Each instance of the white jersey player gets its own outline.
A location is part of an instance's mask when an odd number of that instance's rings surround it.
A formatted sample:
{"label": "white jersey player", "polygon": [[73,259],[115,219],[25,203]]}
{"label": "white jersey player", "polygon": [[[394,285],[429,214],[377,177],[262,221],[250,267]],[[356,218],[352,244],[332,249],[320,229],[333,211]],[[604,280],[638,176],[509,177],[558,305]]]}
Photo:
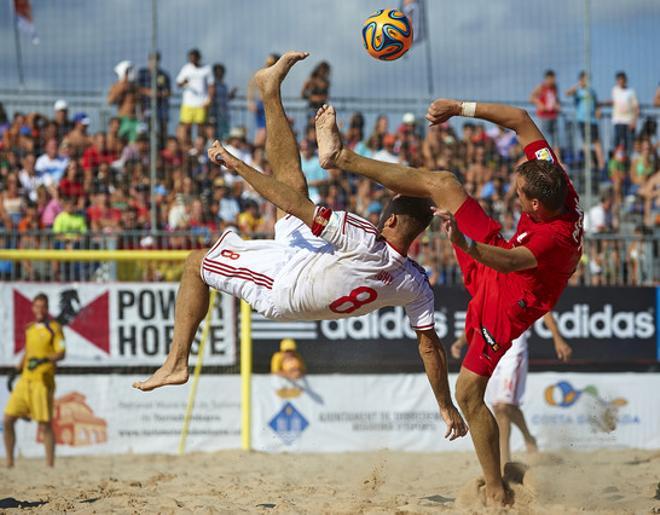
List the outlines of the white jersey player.
{"label": "white jersey player", "polygon": [[305,52],[288,52],[273,65],[256,73],[255,82],[261,91],[266,117],[266,153],[273,169],[273,176],[262,174],[231,154],[216,141],[208,151],[211,161],[236,171],[260,194],[278,207],[278,221],[275,227],[275,239],[245,241],[233,232],[225,232],[209,251],[192,252],[187,260],[176,304],[173,342],[165,364],[146,381],[133,384],[137,389],[150,390],[164,385],[185,383],[188,378],[188,357],[195,333],[209,307],[208,286],[247,300],[258,312],[271,319],[292,320],[334,319],[364,314],[384,306],[403,305],[417,333],[420,355],[447,429],[446,436],[452,440],[467,433],[467,427],[452,402],[447,377],[446,356],[434,328],[434,307],[432,290],[422,269],[405,256],[410,246],[432,220],[431,202],[427,199],[395,197],[382,212],[378,228],[356,215],[315,205],[309,199],[306,181],[301,169],[299,150],[281,102],[280,85],[292,65],[308,56]]}
{"label": "white jersey player", "polygon": [[[319,217],[327,217],[327,223],[315,236],[309,227],[293,216],[284,216],[275,225],[275,240],[243,240],[235,232],[226,232],[204,258],[202,264],[202,280],[211,287],[244,299],[257,311],[267,318],[278,320],[306,320],[335,319],[362,315],[385,306],[404,305],[412,326],[415,330],[429,330],[434,328],[434,297],[426,275],[421,267],[387,242],[370,222],[356,215],[342,211],[334,212],[318,207]],[[393,204],[408,203],[418,204],[419,200],[397,198]]]}

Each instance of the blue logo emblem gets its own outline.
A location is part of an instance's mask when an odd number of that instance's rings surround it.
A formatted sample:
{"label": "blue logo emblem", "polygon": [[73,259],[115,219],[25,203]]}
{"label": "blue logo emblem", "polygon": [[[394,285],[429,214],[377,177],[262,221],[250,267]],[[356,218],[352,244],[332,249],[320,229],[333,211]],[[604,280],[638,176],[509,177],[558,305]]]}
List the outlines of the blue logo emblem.
{"label": "blue logo emblem", "polygon": [[291,445],[309,425],[308,421],[305,418],[290,402],[286,402],[281,409],[270,421],[269,425],[273,430],[282,440],[287,445]]}

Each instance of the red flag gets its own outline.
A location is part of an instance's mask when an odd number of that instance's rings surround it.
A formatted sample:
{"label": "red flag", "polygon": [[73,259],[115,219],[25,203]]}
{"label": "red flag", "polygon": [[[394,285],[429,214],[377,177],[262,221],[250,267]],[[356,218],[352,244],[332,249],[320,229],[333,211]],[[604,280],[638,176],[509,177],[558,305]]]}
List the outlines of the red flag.
{"label": "red flag", "polygon": [[32,16],[32,9],[30,4],[30,0],[14,0],[14,6],[17,26],[20,31],[31,37],[32,41],[35,45],[39,43],[39,39],[37,35]]}

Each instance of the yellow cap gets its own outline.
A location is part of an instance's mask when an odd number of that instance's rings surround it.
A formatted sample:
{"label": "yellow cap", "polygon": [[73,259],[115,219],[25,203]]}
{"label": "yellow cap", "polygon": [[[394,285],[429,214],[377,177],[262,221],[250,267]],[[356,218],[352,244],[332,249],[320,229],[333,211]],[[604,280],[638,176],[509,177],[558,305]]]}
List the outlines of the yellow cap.
{"label": "yellow cap", "polygon": [[280,351],[284,352],[285,351],[295,351],[297,348],[296,341],[290,338],[287,338],[280,341]]}

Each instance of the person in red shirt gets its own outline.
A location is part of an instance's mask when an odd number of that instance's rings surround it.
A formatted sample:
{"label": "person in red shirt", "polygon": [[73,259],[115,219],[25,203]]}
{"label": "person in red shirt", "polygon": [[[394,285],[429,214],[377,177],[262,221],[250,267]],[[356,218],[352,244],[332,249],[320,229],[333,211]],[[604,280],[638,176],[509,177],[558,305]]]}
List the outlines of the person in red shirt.
{"label": "person in red shirt", "polygon": [[121,215],[121,211],[109,205],[109,197],[106,191],[100,191],[93,197],[93,204],[87,208],[87,217],[89,221],[92,232],[100,232],[109,233],[118,231],[120,229]]}
{"label": "person in red shirt", "polygon": [[106,163],[109,165],[117,159],[118,155],[110,149],[108,148],[106,134],[103,132],[97,132],[93,137],[91,145],[84,150],[82,157],[82,165],[85,170],[97,169],[101,163]]}
{"label": "person in red shirt", "polygon": [[533,89],[529,100],[537,107],[537,115],[540,121],[542,132],[548,136],[548,140],[553,147],[557,148],[558,144],[558,130],[557,121],[560,110],[559,94],[557,85],[555,72],[552,70],[546,70],[543,82]]}
{"label": "person in red shirt", "polygon": [[515,235],[508,241],[501,236],[499,223],[488,216],[477,201],[468,195],[453,173],[444,171],[436,172],[380,162],[360,156],[342,147],[333,107],[323,106],[317,115],[316,123],[320,162],[324,168],[335,167],[365,176],[402,195],[431,198],[454,247],[463,273],[466,287],[472,297],[466,316],[466,335],[469,346],[457,380],[456,397],[470,426],[473,442],[484,473],[488,500],[507,505],[512,499],[502,480],[496,421],[484,402],[484,391],[496,365],[515,339],[554,306],[576,268],[582,252],[582,215],[578,196],[550,146],[526,111],[511,106],[438,99],[430,105],[426,118],[435,126],[459,115],[480,118],[515,131],[529,160],[517,168],[516,189],[523,212]]}

